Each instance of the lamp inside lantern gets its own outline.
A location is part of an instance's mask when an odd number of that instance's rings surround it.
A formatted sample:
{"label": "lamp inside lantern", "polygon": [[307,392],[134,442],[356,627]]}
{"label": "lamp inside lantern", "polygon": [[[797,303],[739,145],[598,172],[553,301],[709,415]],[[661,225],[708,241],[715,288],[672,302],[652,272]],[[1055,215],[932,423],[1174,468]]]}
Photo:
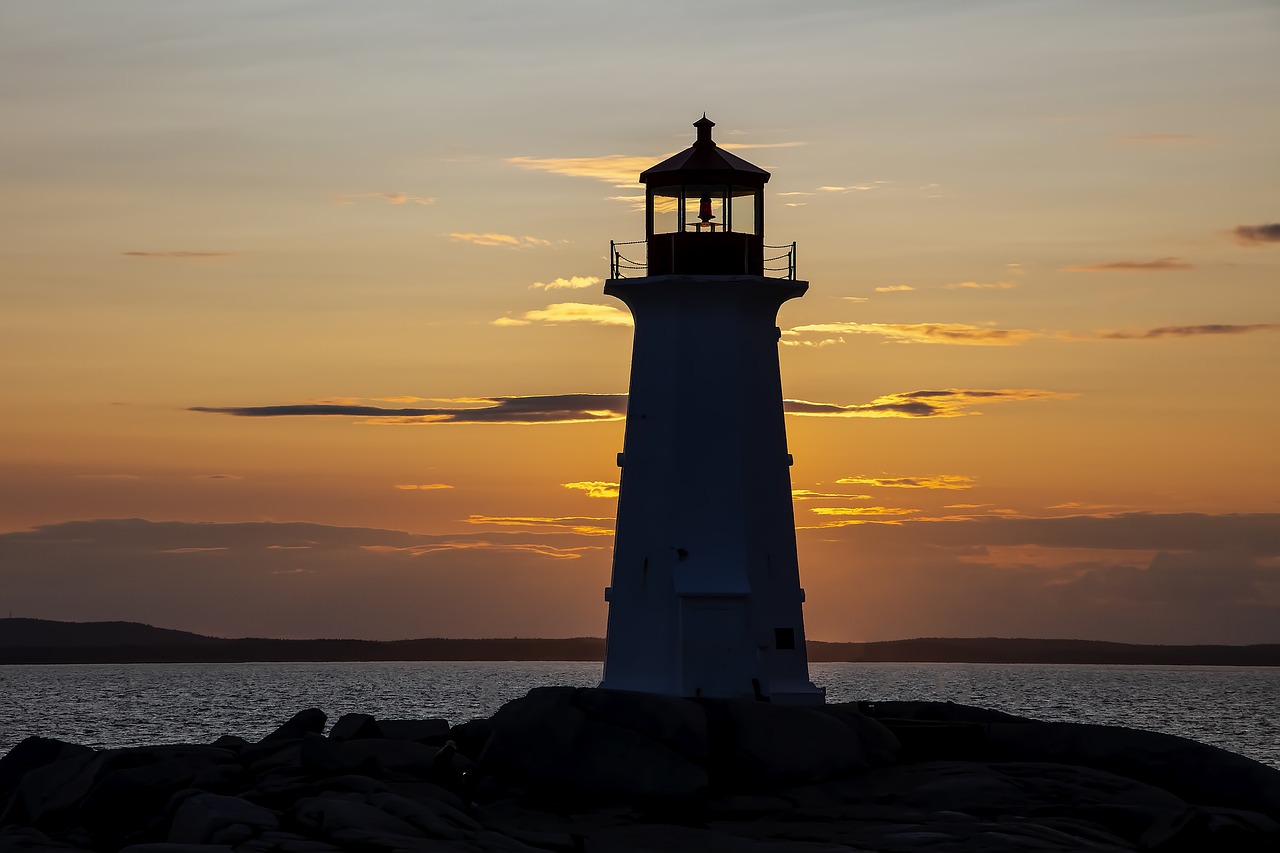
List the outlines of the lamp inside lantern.
{"label": "lamp inside lantern", "polygon": [[705,226],[710,226],[710,220],[715,218],[712,209],[712,202],[709,195],[703,195],[700,200],[699,211],[698,217]]}

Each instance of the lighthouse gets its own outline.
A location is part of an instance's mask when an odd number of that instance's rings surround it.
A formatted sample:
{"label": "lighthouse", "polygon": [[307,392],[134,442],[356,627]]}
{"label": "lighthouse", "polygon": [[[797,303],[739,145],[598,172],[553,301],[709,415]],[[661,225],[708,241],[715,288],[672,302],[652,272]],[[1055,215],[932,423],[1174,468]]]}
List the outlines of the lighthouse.
{"label": "lighthouse", "polygon": [[809,680],[798,566],[778,351],[777,311],[785,301],[804,295],[809,283],[795,279],[795,245],[768,248],[764,242],[764,186],[771,174],[717,146],[712,137],[714,122],[702,116],[693,146],[640,173],[645,192],[645,241],[612,244],[611,275],[603,291],[625,303],[634,318],[634,339],[624,446],[618,457],[620,488],[611,583],[604,593],[609,606],[603,688],[695,697],[744,697],[783,703],[822,703],[825,694]]}

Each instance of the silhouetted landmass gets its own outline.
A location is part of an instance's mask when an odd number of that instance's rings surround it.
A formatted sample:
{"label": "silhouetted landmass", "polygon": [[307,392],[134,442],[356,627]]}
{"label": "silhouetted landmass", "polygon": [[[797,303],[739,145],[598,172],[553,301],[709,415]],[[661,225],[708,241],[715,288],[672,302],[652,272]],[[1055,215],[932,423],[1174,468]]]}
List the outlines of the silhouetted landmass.
{"label": "silhouetted landmass", "polygon": [[154,627],[146,624],[131,622],[68,622],[23,618],[0,619],[0,648],[25,647],[54,648],[120,646],[147,646],[171,644],[216,643],[220,640],[189,632]]}
{"label": "silhouetted landmass", "polygon": [[920,638],[905,640],[859,643],[808,642],[810,662],[918,662],[1174,665],[1253,666],[1280,666],[1280,644],[1235,645],[1145,645],[1083,640],[1012,638]]}
{"label": "silhouetted landmass", "polygon": [[[336,639],[291,640],[256,638],[225,639],[125,622],[74,623],[32,619],[0,619],[0,664],[133,663],[389,661],[603,661],[605,640],[598,638],[538,639],[526,638],[453,639],[429,638],[395,641]],[[808,642],[811,662],[922,662],[1254,666],[1280,666],[1280,644],[1246,645],[1139,645],[1097,641],[994,638],[925,638],[865,643]]]}

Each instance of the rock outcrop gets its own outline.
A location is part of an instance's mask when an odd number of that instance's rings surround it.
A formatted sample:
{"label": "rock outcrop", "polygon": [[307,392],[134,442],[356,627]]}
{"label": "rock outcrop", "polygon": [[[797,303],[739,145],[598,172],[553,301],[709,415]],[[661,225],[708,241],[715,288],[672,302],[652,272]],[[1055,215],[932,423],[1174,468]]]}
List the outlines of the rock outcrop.
{"label": "rock outcrop", "polygon": [[1272,853],[1280,848],[1280,771],[1218,749],[1169,736],[1112,727],[1040,722],[948,703],[886,703],[798,708],[746,701],[694,700],[576,688],[540,688],[488,718],[450,727],[445,721],[378,720],[368,715],[348,714],[329,729],[319,709],[304,710],[256,744],[228,735],[211,744],[98,750],[31,737],[0,760],[0,851],[96,850],[135,853],[318,853],[326,851],[558,851],[562,853],[720,851],[1058,852],[1101,851]]}

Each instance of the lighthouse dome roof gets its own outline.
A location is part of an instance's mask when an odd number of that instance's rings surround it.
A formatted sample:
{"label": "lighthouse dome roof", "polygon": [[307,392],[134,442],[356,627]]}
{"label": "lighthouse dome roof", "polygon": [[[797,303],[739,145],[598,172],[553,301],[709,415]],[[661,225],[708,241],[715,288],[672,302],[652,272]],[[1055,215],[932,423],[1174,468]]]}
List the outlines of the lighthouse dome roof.
{"label": "lighthouse dome roof", "polygon": [[698,129],[697,138],[692,146],[647,169],[640,174],[639,179],[643,184],[660,186],[682,184],[742,184],[759,187],[769,180],[770,173],[719,147],[711,138],[711,129],[716,124],[704,115],[693,125]]}

